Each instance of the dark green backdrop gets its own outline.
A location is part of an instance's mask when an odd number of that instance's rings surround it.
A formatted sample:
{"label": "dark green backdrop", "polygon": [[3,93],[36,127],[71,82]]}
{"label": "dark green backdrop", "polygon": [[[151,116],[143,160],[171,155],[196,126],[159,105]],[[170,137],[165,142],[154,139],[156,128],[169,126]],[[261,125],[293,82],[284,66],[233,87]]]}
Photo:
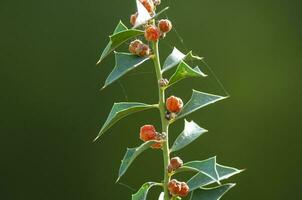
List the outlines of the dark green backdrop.
{"label": "dark green backdrop", "polygon": [[[119,165],[126,148],[136,146],[140,143],[138,136],[139,127],[145,123],[154,123],[158,125],[158,114],[155,110],[139,113],[121,121],[104,136],[102,141],[91,143],[104,121],[113,103],[127,100],[155,103],[157,98],[153,68],[150,63],[125,77],[102,92],[98,91],[114,64],[112,56],[107,59],[100,68],[94,67],[97,59],[107,42],[107,37],[113,30],[120,18],[128,24],[128,16],[134,12],[135,4],[133,0],[85,0],[62,1],[56,0],[0,0],[0,88],[1,92],[0,143],[0,198],[4,200],[96,200],[129,199],[132,191],[115,183]],[[205,57],[207,61],[231,94],[231,98],[208,107],[188,117],[210,131],[179,154],[184,160],[199,159],[217,155],[219,162],[240,168],[247,168],[246,172],[230,180],[238,183],[237,187],[225,196],[225,200],[243,200],[267,199],[271,200],[302,199],[301,184],[301,136],[302,92],[301,88],[302,46],[301,1],[269,0],[231,0],[227,1],[207,0],[198,1],[194,0],[163,0],[165,5],[169,4],[172,8],[166,13],[174,24],[179,35],[185,40],[181,43],[176,32],[170,33],[162,46],[162,55],[166,56],[174,45],[183,51],[192,49],[197,54]],[[133,165],[121,181],[136,189],[147,180],[160,180],[162,176],[162,160],[160,151],[147,151]],[[211,73],[209,78],[201,80],[195,79],[187,80],[173,87],[173,94],[189,100],[191,88],[224,95]],[[172,127],[172,138],[182,130],[183,122]],[[149,199],[155,199],[158,191],[154,190]],[[139,76],[139,72],[148,72]]]}

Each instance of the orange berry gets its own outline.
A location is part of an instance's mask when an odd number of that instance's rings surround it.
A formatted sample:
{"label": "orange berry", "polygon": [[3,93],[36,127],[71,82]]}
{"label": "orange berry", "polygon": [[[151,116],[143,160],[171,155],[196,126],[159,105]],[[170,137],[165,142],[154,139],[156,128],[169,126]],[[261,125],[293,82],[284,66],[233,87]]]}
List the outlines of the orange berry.
{"label": "orange berry", "polygon": [[155,26],[151,26],[153,25],[149,26],[145,29],[145,39],[148,41],[152,41],[154,42],[158,40],[161,34],[159,29]]}
{"label": "orange berry", "polygon": [[130,23],[134,26],[136,22],[137,16],[138,18],[138,14],[136,11],[136,13],[131,15],[130,18]]}
{"label": "orange berry", "polygon": [[173,96],[170,96],[166,101],[166,107],[169,112],[176,113],[180,112],[183,106],[183,103],[181,99],[177,97]]}
{"label": "orange berry", "polygon": [[182,197],[186,197],[188,195],[189,191],[189,187],[185,182],[181,182],[181,189],[178,194],[178,195]]}
{"label": "orange berry", "polygon": [[181,183],[178,181],[174,179],[172,179],[168,184],[168,190],[169,190],[171,195],[178,195],[181,190]]}
{"label": "orange berry", "polygon": [[152,125],[145,125],[141,127],[140,130],[140,139],[145,142],[150,140],[154,140],[155,139],[157,135],[155,127]]}
{"label": "orange berry", "polygon": [[172,24],[170,20],[166,19],[161,19],[163,20],[160,20],[158,24],[158,28],[159,28],[161,32],[166,33],[170,32],[172,28]]}

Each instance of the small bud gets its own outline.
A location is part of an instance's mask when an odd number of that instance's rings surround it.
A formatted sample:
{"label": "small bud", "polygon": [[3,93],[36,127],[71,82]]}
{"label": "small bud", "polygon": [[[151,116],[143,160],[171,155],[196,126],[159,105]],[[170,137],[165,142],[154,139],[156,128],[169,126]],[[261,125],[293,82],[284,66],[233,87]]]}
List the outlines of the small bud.
{"label": "small bud", "polygon": [[170,20],[166,19],[163,19],[159,21],[158,26],[158,27],[162,33],[166,33],[170,32],[172,28],[172,24]]}
{"label": "small bud", "polygon": [[186,197],[188,195],[189,191],[189,187],[185,182],[181,182],[181,189],[178,194],[178,195],[182,197]]}
{"label": "small bud", "polygon": [[161,0],[153,0],[153,2],[155,6],[159,6],[161,4]]}
{"label": "small bud", "polygon": [[145,142],[150,140],[154,140],[155,139],[157,135],[155,127],[152,125],[145,125],[141,127],[140,130],[140,139]]}
{"label": "small bud", "polygon": [[161,34],[160,35],[160,30],[155,26],[151,25],[147,27],[146,26],[145,33],[145,39],[148,41],[152,41],[154,42],[158,40],[159,39]]}
{"label": "small bud", "polygon": [[167,168],[168,173],[172,173],[173,172],[173,168],[171,164],[169,164]]}
{"label": "small bud", "polygon": [[169,190],[171,195],[178,195],[181,190],[181,183],[178,181],[174,179],[172,179],[168,184],[168,190]]}
{"label": "small bud", "polygon": [[[177,97],[173,96],[170,96],[166,101],[166,107],[168,111],[172,113],[176,113],[180,112],[183,106],[183,103],[181,99]],[[171,116],[170,117],[171,119]]]}
{"label": "small bud", "polygon": [[169,83],[170,82],[166,79],[163,79],[163,78],[159,80],[159,86],[162,87],[166,87]]}
{"label": "small bud", "polygon": [[172,170],[174,171],[183,165],[183,161],[178,157],[173,157],[175,158],[171,158],[170,163]]}
{"label": "small bud", "polygon": [[130,18],[130,23],[134,26],[136,24],[136,20],[138,16],[138,15],[137,11],[136,13],[131,15]]}

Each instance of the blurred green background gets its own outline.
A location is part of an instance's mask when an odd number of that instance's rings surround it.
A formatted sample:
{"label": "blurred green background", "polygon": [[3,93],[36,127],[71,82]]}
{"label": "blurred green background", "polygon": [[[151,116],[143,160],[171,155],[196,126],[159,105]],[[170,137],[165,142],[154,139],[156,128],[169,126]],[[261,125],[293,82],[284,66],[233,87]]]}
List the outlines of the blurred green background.
{"label": "blurred green background", "polygon": [[[159,127],[158,111],[148,111],[135,114],[121,121],[115,126],[98,142],[92,143],[111,108],[113,103],[127,100],[154,103],[158,100],[153,66],[149,63],[129,74],[102,92],[98,92],[115,63],[112,56],[108,57],[101,67],[94,66],[108,40],[108,36],[121,18],[129,26],[128,19],[135,9],[135,2],[115,0],[108,1],[100,0],[49,1],[43,0],[0,0],[0,87],[1,91],[0,146],[0,195],[3,200],[65,200],[130,199],[131,190],[121,185],[115,183],[120,162],[126,148],[140,145],[138,134],[139,127],[145,123],[154,123]],[[238,183],[223,199],[228,200],[243,200],[268,199],[272,200],[295,199],[302,199],[300,175],[302,144],[301,128],[302,102],[301,78],[302,68],[302,23],[301,1],[269,0],[240,0],[218,1],[210,0],[196,1],[163,0],[163,6],[170,5],[167,15],[172,21],[177,31],[171,32],[162,44],[162,61],[174,45],[182,51],[191,50],[205,58],[230,93],[231,98],[208,107],[188,117],[210,131],[179,154],[186,161],[194,159],[203,159],[214,155],[218,155],[218,162],[248,170],[229,181]],[[136,189],[143,183],[150,180],[162,180],[162,163],[161,152],[149,150],[137,159],[121,181]],[[185,80],[168,91],[168,94],[175,94],[187,101],[191,94],[191,88],[224,95],[224,93],[211,73],[201,64],[202,69],[209,74],[209,78]],[[171,137],[175,138],[184,126],[181,121],[171,128]],[[156,199],[159,191],[154,189],[148,199]]]}

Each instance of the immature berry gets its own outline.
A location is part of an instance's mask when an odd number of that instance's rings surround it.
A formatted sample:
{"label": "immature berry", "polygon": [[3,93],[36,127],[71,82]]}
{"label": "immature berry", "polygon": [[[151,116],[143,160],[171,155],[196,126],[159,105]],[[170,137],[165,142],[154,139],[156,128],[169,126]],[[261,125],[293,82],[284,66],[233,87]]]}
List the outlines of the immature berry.
{"label": "immature berry", "polygon": [[154,9],[154,4],[152,0],[140,0],[140,1],[149,13],[153,13]]}
{"label": "immature berry", "polygon": [[175,158],[171,158],[170,163],[171,166],[173,170],[175,170],[182,166],[183,165],[183,161],[178,157],[173,157]]}
{"label": "immature berry", "polygon": [[172,28],[172,24],[170,20],[166,19],[163,19],[159,21],[158,26],[158,27],[162,33],[166,33],[170,32]]}
{"label": "immature berry", "polygon": [[185,182],[181,182],[181,189],[179,193],[177,194],[182,197],[186,197],[188,195],[189,191],[189,187]]}
{"label": "immature berry", "polygon": [[142,41],[138,40],[135,40],[131,42],[129,46],[129,51],[133,54],[137,54],[137,50],[139,46],[143,44]]}
{"label": "immature berry", "polygon": [[157,135],[155,127],[152,125],[145,125],[141,127],[140,130],[140,139],[145,142],[150,140],[154,140],[155,139]]}
{"label": "immature berry", "polygon": [[138,15],[137,11],[136,13],[131,15],[130,18],[130,23],[134,26],[136,24],[136,20],[138,16]]}
{"label": "immature berry", "polygon": [[180,112],[183,106],[183,103],[181,99],[177,97],[173,96],[170,96],[166,101],[166,107],[168,111],[172,113],[176,113]]}
{"label": "immature berry", "polygon": [[172,179],[168,184],[168,190],[169,190],[171,195],[178,195],[180,193],[181,189],[181,183],[178,181],[174,179]]}
{"label": "immature berry", "polygon": [[147,41],[151,41],[156,42],[159,38],[161,34],[159,29],[155,26],[151,25],[152,26],[148,26],[145,30],[145,38]]}

